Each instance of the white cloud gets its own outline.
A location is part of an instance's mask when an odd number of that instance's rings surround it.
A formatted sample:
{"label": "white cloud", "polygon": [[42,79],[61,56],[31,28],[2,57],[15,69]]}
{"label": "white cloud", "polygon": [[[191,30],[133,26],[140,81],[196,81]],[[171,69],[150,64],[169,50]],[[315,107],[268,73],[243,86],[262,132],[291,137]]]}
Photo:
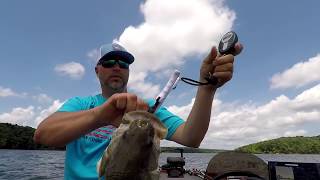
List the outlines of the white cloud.
{"label": "white cloud", "polygon": [[38,103],[43,104],[48,104],[52,102],[54,100],[46,94],[41,93],[41,94],[34,96],[33,97]]}
{"label": "white cloud", "polygon": [[16,124],[24,126],[28,126],[29,124],[33,119],[35,117],[34,108],[33,106],[30,106],[26,108],[16,107],[18,108],[13,108],[11,112],[7,113],[0,114],[0,122],[3,123],[7,123]]}
{"label": "white cloud", "polygon": [[15,95],[17,95],[14,91],[9,88],[4,88],[0,86],[0,97],[17,96]]}
{"label": "white cloud", "polygon": [[37,127],[39,124],[43,120],[50,115],[58,110],[58,108],[64,103],[59,101],[61,100],[54,100],[52,104],[47,108],[40,111],[37,115],[33,124],[34,124],[34,127]]}
{"label": "white cloud", "polygon": [[84,66],[79,63],[75,62],[69,62],[69,63],[57,65],[54,69],[56,72],[62,75],[68,76],[72,78],[73,79],[81,79],[85,73],[85,69]]}
{"label": "white cloud", "polygon": [[96,63],[97,63],[97,61],[100,55],[99,49],[94,49],[92,50],[87,53],[87,57],[89,58],[91,62]]}
{"label": "white cloud", "polygon": [[288,137],[303,136],[307,133],[305,130],[299,130],[295,131],[288,131],[284,133],[284,136]]}
{"label": "white cloud", "polygon": [[144,93],[141,95],[145,98],[152,98],[156,97],[157,94],[160,90],[160,86],[158,85],[154,85],[150,83],[144,81],[147,75],[145,72],[141,72],[133,75],[130,75],[129,80],[128,87],[133,90],[137,92]]}
{"label": "white cloud", "polygon": [[34,106],[30,106],[26,108],[20,107],[13,108],[11,112],[5,113],[0,114],[0,123],[4,123],[17,124],[23,126],[29,126],[35,128],[39,125],[38,124],[48,116],[57,110],[62,104],[59,100],[54,100],[51,105],[44,109],[40,107],[37,109],[34,108]]}
{"label": "white cloud", "polygon": [[320,67],[320,54],[316,55],[318,56],[313,57],[308,60],[307,61],[298,63],[294,65],[290,68],[284,71],[285,72],[278,73],[273,76],[271,80],[271,88],[274,89],[283,89],[293,87],[301,87],[305,85],[309,84],[313,82],[320,81],[320,75],[319,71]]}
{"label": "white cloud", "polygon": [[[300,129],[305,125],[310,124],[316,126],[320,125],[320,84],[303,92],[292,99],[282,95],[263,105],[258,106],[250,103],[244,104],[227,104],[215,99],[212,111],[213,111],[208,131],[200,147],[215,148],[221,148],[232,149],[247,144],[279,137],[288,136],[293,136],[310,135],[306,129]],[[191,110],[194,99],[188,105],[180,107],[176,106],[167,107],[169,110],[185,119]]]}
{"label": "white cloud", "polygon": [[[141,12],[143,13],[145,21],[137,26],[128,26],[119,38],[120,43],[124,45],[128,50],[134,54],[136,61],[131,66],[131,76],[139,76],[139,72],[147,74],[151,72],[161,73],[166,72],[174,67],[184,64],[188,56],[197,55],[202,55],[209,52],[211,46],[216,45],[223,34],[230,30],[235,19],[235,12],[226,7],[221,0],[149,0],[141,5]],[[143,94],[148,93],[149,89],[158,90],[158,87],[149,82],[147,86],[141,85],[146,83],[145,77],[139,80],[139,88],[143,86],[142,89],[135,88],[134,90]]]}

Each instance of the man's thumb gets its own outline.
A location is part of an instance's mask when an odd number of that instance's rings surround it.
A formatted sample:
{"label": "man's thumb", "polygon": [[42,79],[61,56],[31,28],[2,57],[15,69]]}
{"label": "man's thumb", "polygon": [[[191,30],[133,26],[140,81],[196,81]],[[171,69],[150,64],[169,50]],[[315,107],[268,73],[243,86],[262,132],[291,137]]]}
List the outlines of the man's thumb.
{"label": "man's thumb", "polygon": [[214,60],[215,60],[218,53],[217,54],[217,50],[215,46],[213,46],[210,51],[210,52],[204,60],[204,62],[202,63],[208,64],[212,64]]}

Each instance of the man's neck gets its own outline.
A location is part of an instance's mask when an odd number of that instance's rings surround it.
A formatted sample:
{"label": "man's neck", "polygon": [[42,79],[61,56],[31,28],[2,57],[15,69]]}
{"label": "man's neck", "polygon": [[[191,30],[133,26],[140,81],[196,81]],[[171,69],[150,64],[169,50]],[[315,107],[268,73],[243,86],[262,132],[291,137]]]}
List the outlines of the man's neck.
{"label": "man's neck", "polygon": [[107,89],[102,88],[102,96],[107,99],[111,97],[113,95],[119,93],[126,93],[127,91],[127,90],[125,87],[123,90],[119,90]]}

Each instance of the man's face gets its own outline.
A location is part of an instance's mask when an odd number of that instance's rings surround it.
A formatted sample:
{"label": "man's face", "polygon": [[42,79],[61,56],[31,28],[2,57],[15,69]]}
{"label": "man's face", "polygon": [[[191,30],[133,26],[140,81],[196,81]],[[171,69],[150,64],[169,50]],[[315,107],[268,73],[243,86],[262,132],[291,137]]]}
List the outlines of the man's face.
{"label": "man's face", "polygon": [[129,76],[129,69],[124,68],[119,66],[118,62],[113,65],[114,66],[109,67],[103,66],[101,64],[96,66],[95,70],[98,78],[102,87],[103,88],[111,90],[113,92],[124,92],[126,89],[127,84]]}

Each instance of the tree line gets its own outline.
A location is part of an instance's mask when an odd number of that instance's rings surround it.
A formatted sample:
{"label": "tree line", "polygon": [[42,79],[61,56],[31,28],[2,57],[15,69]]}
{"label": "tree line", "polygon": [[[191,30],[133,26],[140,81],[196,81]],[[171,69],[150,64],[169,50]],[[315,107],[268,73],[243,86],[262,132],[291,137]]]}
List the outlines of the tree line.
{"label": "tree line", "polygon": [[244,146],[236,149],[236,151],[243,152],[259,154],[259,153],[286,154],[320,154],[320,136],[309,137],[297,136],[295,137],[283,137],[276,139],[261,142]]}
{"label": "tree line", "polygon": [[35,129],[31,127],[24,127],[7,123],[0,123],[0,149],[14,149],[35,150],[63,150],[66,148],[55,148],[42,145],[34,143],[33,139],[33,135],[35,131]]}
{"label": "tree line", "polygon": [[226,151],[227,150],[215,149],[207,149],[199,148],[183,147],[161,147],[161,153],[180,153],[181,149],[183,153],[217,153]]}

